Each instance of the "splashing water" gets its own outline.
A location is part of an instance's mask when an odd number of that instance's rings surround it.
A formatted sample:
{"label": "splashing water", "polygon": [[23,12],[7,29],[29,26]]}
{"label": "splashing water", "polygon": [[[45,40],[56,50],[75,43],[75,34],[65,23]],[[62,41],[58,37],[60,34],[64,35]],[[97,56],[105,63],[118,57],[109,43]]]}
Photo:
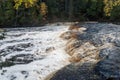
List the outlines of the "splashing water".
{"label": "splashing water", "polygon": [[1,66],[0,73],[0,80],[44,80],[46,76],[53,72],[63,67],[68,64],[69,64],[69,61],[67,60],[69,56],[65,53],[64,49],[66,41],[63,41],[63,40],[59,38],[60,34],[66,31],[67,31],[68,26],[45,26],[43,27],[22,28],[14,28],[6,29],[7,33],[6,38],[2,40],[0,40],[0,68]]}

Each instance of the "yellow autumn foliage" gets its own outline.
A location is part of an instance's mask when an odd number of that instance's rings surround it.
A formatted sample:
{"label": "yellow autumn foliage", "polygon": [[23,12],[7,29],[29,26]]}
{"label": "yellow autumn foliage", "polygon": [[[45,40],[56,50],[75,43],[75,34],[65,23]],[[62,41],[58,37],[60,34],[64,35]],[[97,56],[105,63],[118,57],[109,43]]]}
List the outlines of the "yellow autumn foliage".
{"label": "yellow autumn foliage", "polygon": [[40,12],[42,16],[45,16],[46,15],[48,11],[47,10],[47,6],[43,1],[40,5]]}
{"label": "yellow autumn foliage", "polygon": [[112,10],[114,6],[119,6],[120,4],[120,0],[104,0],[105,8],[104,6],[104,11],[106,16],[110,16],[111,14],[111,10]]}
{"label": "yellow autumn foliage", "polygon": [[18,7],[21,6],[22,4],[26,7],[24,8],[28,8],[34,6],[37,1],[38,0],[14,0],[15,5],[14,8],[16,9],[20,8]]}

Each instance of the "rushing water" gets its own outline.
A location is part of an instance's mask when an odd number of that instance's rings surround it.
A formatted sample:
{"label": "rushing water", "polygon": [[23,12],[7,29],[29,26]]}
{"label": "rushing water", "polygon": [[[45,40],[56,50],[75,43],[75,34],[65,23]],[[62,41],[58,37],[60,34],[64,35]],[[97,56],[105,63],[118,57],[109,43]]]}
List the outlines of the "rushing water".
{"label": "rushing water", "polygon": [[66,41],[63,41],[63,40],[59,38],[60,34],[66,31],[67,31],[68,26],[45,26],[43,27],[22,28],[12,28],[6,29],[6,34],[5,39],[1,40],[0,41],[0,80],[44,80],[45,77],[54,71],[55,71],[63,67],[68,64],[69,64],[68,60],[67,60],[69,56],[65,53],[64,49]]}

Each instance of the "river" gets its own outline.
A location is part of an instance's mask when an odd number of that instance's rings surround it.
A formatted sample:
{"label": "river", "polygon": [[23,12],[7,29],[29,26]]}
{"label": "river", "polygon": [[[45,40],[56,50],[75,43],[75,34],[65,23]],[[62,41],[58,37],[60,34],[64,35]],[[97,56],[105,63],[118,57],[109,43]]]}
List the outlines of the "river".
{"label": "river", "polygon": [[64,51],[64,49],[66,42],[59,37],[61,34],[62,33],[67,31],[68,26],[64,25],[48,25],[50,26],[36,27],[18,28],[5,28],[6,32],[5,39],[1,40],[0,41],[0,68],[1,66],[0,73],[0,80],[44,80],[46,76],[47,76],[51,73],[62,68],[63,67],[69,64],[68,58],[69,58],[68,54]]}

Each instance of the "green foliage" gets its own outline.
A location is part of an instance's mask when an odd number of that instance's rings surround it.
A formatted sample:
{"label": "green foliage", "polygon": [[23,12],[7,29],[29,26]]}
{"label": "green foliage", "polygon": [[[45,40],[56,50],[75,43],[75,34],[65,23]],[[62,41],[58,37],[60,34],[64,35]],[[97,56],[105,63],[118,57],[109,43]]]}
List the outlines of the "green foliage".
{"label": "green foliage", "polygon": [[77,18],[79,15],[80,19],[82,16],[82,20],[84,18],[90,19],[88,20],[92,20],[93,18],[93,20],[98,19],[102,17],[103,17],[103,12],[104,14],[103,10],[104,4],[102,0],[76,0],[74,4],[75,8],[74,6],[74,12],[76,13],[74,13],[76,16]]}
{"label": "green foliage", "polygon": [[120,15],[120,5],[116,6],[115,5],[111,11],[111,14],[110,19],[116,21],[120,21],[120,17],[119,19]]}
{"label": "green foliage", "polygon": [[84,20],[97,20],[101,19],[103,20],[107,18],[109,20],[119,20],[118,18],[120,15],[120,0],[0,0],[0,26],[31,26],[38,25],[44,23],[46,22],[44,21],[53,21],[70,20],[69,18],[71,17],[71,21],[77,20],[81,21]]}
{"label": "green foliage", "polygon": [[87,9],[87,16],[93,19],[95,18],[99,18],[103,16],[101,13],[103,12],[103,2],[100,0],[89,0],[88,4],[89,4],[88,8]]}
{"label": "green foliage", "polygon": [[[14,17],[15,13],[12,2],[14,1],[10,0],[7,0],[9,1],[1,1],[0,6],[1,7],[0,10],[0,25],[10,25],[13,24]],[[6,23],[7,23],[8,24],[6,24]]]}
{"label": "green foliage", "polygon": [[48,15],[53,17],[58,15],[59,13],[59,4],[57,0],[46,0],[46,3],[48,7]]}

